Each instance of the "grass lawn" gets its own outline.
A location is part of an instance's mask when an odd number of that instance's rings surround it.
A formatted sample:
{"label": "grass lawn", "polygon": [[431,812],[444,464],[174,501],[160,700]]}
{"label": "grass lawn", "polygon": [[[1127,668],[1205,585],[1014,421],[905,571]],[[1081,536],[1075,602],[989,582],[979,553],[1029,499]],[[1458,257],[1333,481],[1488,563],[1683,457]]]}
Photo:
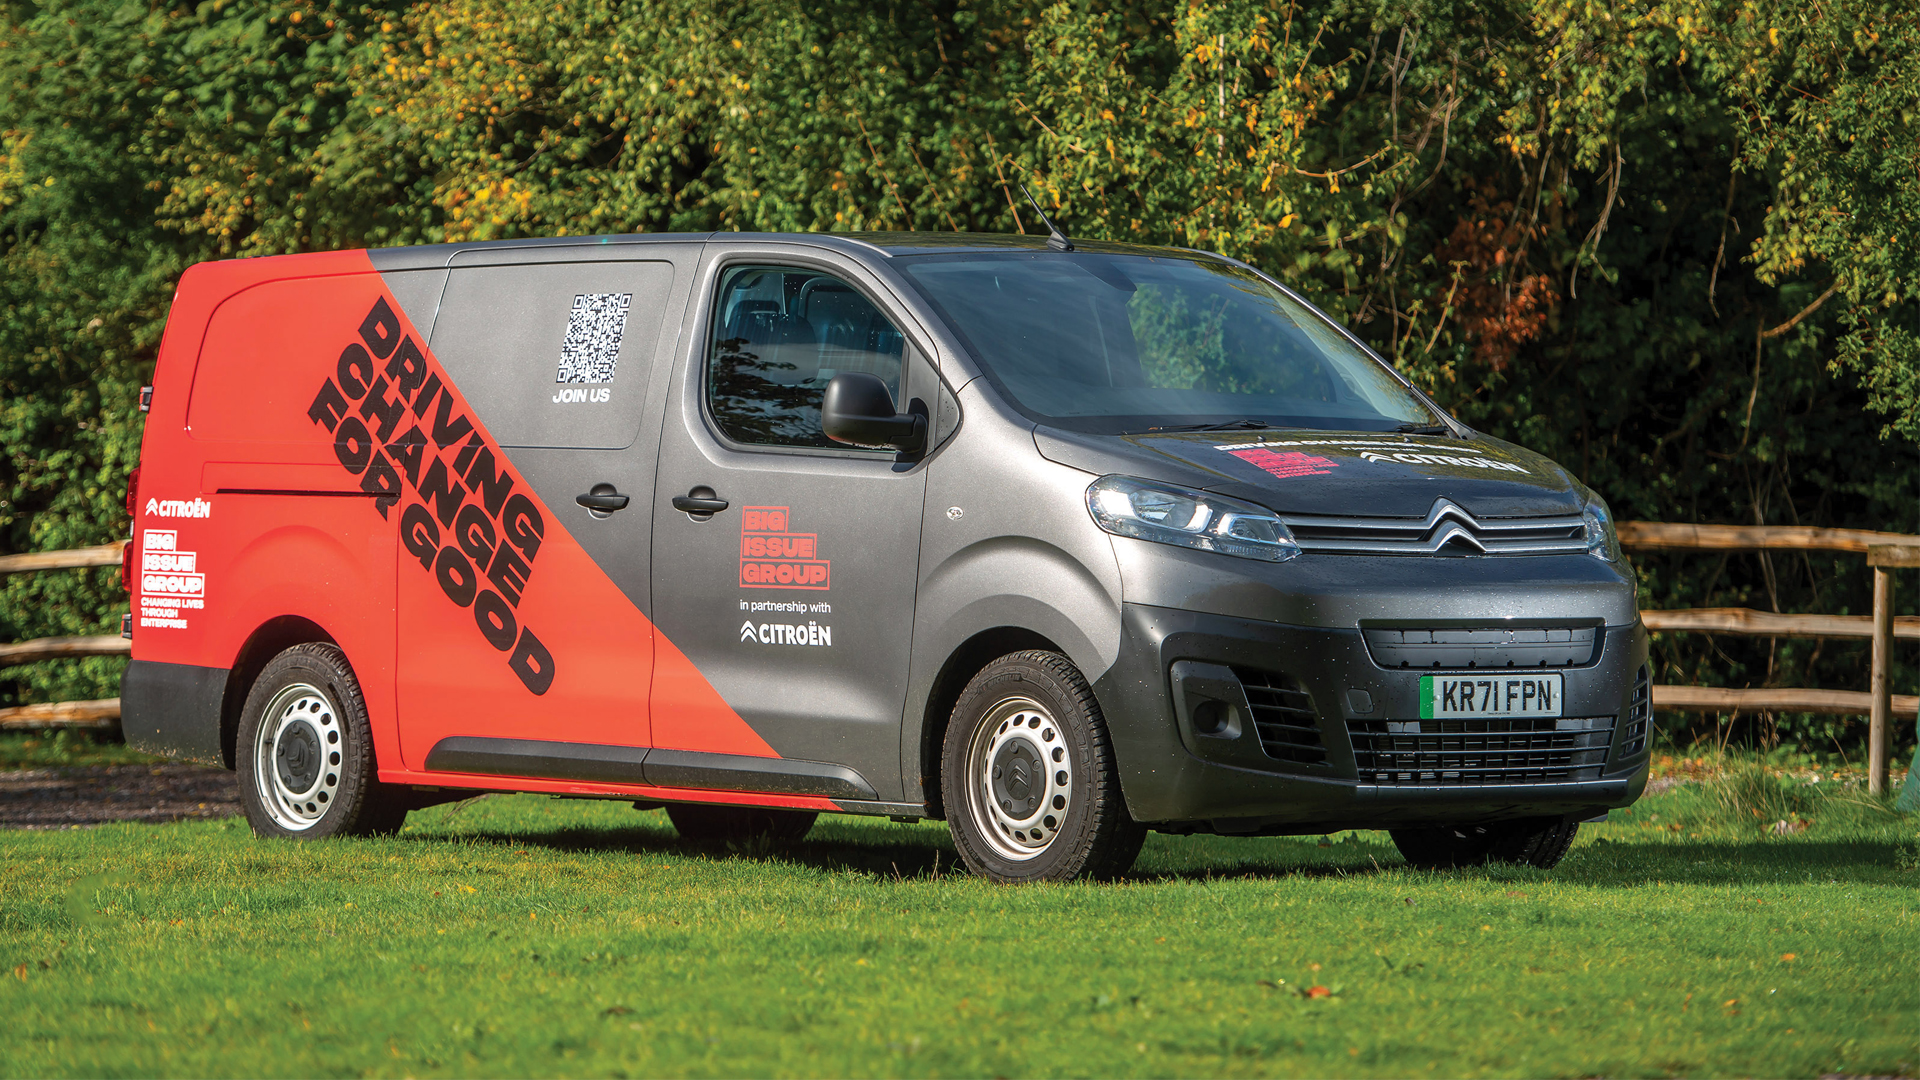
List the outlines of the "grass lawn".
{"label": "grass lawn", "polygon": [[[397,838],[307,845],[258,841],[236,820],[0,835],[0,1073],[11,1075],[1485,1075],[1492,1076],[1913,1074],[1920,1066],[1920,818],[1900,818],[1856,795],[1755,774],[1678,787],[1584,832],[1558,870],[1408,871],[1382,833],[1286,839],[1153,838],[1127,883],[1007,889],[955,874],[944,826],[829,817],[789,852],[696,849],[679,843],[663,815],[621,805],[506,795],[417,813]],[[1776,836],[1767,825],[1812,819],[1804,831]]]}

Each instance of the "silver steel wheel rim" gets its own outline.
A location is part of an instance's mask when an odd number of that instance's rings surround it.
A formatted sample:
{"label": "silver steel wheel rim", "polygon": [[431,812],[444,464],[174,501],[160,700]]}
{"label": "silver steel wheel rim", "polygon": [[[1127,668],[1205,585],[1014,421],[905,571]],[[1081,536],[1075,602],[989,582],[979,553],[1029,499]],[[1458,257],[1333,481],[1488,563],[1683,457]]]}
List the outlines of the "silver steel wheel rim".
{"label": "silver steel wheel rim", "polygon": [[317,686],[298,682],[279,691],[264,709],[254,746],[254,778],[256,791],[269,816],[285,830],[306,831],[321,821],[337,800],[345,733],[333,702]]}
{"label": "silver steel wheel rim", "polygon": [[1052,845],[1072,808],[1073,762],[1061,727],[1044,706],[1027,697],[1013,697],[997,702],[974,732],[967,765],[968,810],[977,829],[997,855],[1017,862],[1037,858]]}

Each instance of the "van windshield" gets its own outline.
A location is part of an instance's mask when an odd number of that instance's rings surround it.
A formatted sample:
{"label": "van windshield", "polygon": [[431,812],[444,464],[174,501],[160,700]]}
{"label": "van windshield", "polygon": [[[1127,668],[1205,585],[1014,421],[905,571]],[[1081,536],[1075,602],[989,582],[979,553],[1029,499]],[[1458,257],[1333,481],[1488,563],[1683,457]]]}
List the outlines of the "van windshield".
{"label": "van windshield", "polygon": [[1091,433],[1127,434],[1224,424],[1373,432],[1441,422],[1431,409],[1386,368],[1310,309],[1244,269],[1217,262],[1169,256],[1024,251],[904,257],[898,261],[912,283],[937,307],[996,384],[1024,414],[1043,423]]}

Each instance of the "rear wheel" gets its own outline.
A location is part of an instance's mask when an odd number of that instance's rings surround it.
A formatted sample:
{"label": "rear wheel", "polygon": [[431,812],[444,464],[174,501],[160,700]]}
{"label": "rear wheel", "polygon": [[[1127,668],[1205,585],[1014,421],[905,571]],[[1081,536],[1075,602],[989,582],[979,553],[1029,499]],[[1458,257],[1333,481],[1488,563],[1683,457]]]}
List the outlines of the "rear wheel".
{"label": "rear wheel", "polygon": [[236,755],[243,808],[255,832],[262,836],[316,839],[337,835],[364,835],[396,831],[405,819],[406,805],[400,794],[378,781],[370,728],[359,685],[341,650],[331,644],[311,643],[291,647],[269,661],[251,688],[240,720]]}
{"label": "rear wheel", "polygon": [[1031,651],[1000,657],[977,674],[958,698],[946,735],[941,782],[949,823],[960,858],[973,872],[1003,884],[1117,877],[1133,865],[1146,831],[1131,819],[1124,805],[1114,760],[1100,708],[1083,676],[1067,658],[1053,652]]}
{"label": "rear wheel", "polygon": [[667,815],[684,839],[700,843],[752,841],[763,838],[777,845],[795,843],[804,838],[817,818],[816,812],[759,807],[726,806],[709,804],[671,803],[666,806]]}
{"label": "rear wheel", "polygon": [[1426,870],[1479,866],[1492,861],[1516,863],[1546,869],[1554,868],[1565,856],[1578,830],[1579,822],[1558,818],[1537,818],[1480,824],[1390,830],[1392,839],[1409,864]]}

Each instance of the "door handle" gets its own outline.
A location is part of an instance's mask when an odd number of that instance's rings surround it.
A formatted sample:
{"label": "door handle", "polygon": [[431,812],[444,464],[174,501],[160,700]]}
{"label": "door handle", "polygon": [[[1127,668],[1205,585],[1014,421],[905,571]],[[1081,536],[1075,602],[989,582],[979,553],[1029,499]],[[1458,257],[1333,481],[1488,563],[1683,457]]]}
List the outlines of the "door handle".
{"label": "door handle", "polygon": [[629,496],[619,493],[612,484],[601,483],[595,485],[589,493],[577,496],[576,503],[585,508],[597,517],[604,517],[629,505],[630,500]]}
{"label": "door handle", "polygon": [[720,498],[712,489],[704,486],[695,486],[685,496],[674,496],[671,500],[671,505],[675,509],[703,519],[725,509],[730,505],[727,499]]}

